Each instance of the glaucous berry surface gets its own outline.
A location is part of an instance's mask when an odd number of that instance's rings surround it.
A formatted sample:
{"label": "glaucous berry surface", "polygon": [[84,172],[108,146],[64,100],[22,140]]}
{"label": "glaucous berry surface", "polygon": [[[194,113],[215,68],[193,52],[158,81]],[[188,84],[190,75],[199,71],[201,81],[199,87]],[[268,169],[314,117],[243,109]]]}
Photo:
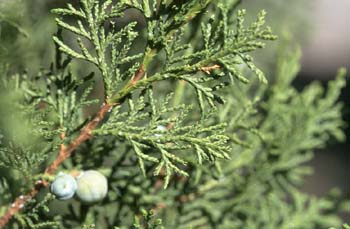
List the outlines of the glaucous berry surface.
{"label": "glaucous berry surface", "polygon": [[[156,129],[156,130],[160,132],[164,132],[168,130],[166,126],[160,125],[158,125]],[[161,134],[155,134],[156,137],[160,137],[163,135]]]}
{"label": "glaucous berry surface", "polygon": [[50,189],[53,194],[60,200],[66,200],[72,198],[75,193],[77,189],[77,184],[76,179],[72,176],[68,174],[63,173],[59,173],[56,177],[54,181],[52,183]]}
{"label": "glaucous berry surface", "polygon": [[97,202],[101,200],[106,196],[108,189],[108,184],[107,180],[105,176],[99,172],[94,170],[83,171],[82,173],[77,179],[78,188],[77,189],[76,194],[77,196],[82,202],[87,203],[93,203]]}

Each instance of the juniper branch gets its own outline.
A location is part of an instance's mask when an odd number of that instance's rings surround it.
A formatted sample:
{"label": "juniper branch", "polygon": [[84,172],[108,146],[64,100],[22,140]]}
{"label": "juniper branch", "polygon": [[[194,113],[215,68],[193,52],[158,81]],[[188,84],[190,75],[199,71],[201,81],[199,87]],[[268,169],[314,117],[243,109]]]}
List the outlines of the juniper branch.
{"label": "juniper branch", "polygon": [[[137,81],[141,79],[144,74],[143,66],[142,64],[140,68],[137,72],[126,88],[129,88],[129,90],[124,89],[125,93],[123,96],[119,97],[119,100],[113,103],[105,102],[101,107],[94,118],[83,128],[78,136],[66,147],[61,147],[61,151],[53,162],[46,168],[45,173],[49,175],[54,173],[61,164],[69,157],[70,157],[74,150],[84,142],[92,137],[92,132],[101,122],[105,117],[108,112],[114,107],[120,105],[123,98],[131,91],[132,87],[129,86],[138,82]],[[48,186],[48,182],[44,180],[38,180],[28,194],[19,196],[11,205],[10,207],[4,214],[0,219],[0,228],[2,228],[10,221],[12,217],[22,209],[27,201],[31,200],[38,193],[41,188]]]}

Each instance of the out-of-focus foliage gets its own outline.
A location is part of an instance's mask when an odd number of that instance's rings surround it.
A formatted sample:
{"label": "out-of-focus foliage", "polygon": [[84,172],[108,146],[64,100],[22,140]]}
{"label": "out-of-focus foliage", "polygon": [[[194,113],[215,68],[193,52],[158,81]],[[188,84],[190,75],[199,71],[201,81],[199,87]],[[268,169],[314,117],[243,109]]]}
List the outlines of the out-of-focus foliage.
{"label": "out-of-focus foliage", "polygon": [[[318,3],[318,1],[310,1],[298,0],[286,2],[275,0],[254,0],[250,1],[241,1],[240,7],[248,9],[252,12],[258,12],[262,8],[266,9],[270,16],[267,18],[267,22],[273,29],[278,36],[281,37],[287,36],[290,42],[296,41],[302,45],[310,40],[313,28],[312,22],[313,23],[312,13],[310,13]],[[276,42],[269,47],[264,53],[256,53],[254,56],[258,62],[265,66],[264,71],[270,75],[274,74],[274,62],[275,60],[274,55],[278,50],[278,43]],[[247,20],[252,20],[255,18],[251,17]]]}
{"label": "out-of-focus foliage", "polygon": [[49,14],[49,10],[54,4],[50,1],[14,0],[12,1],[0,1],[0,63],[5,63],[9,65],[12,72],[22,71],[26,69],[30,70],[32,72],[38,71],[43,66],[50,64],[53,54],[53,45],[50,38],[56,29],[52,22],[53,22],[53,17]]}

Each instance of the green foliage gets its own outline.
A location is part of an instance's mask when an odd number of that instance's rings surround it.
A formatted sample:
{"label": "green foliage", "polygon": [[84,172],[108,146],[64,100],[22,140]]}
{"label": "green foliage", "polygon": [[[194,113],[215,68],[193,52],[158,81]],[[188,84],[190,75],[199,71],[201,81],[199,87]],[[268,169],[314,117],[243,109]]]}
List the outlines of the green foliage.
{"label": "green foliage", "polygon": [[[188,176],[187,172],[177,166],[176,163],[180,165],[186,165],[188,160],[194,156],[189,157],[189,152],[193,150],[193,155],[197,156],[198,163],[201,164],[203,160],[215,161],[216,158],[229,158],[228,138],[223,134],[225,125],[221,124],[205,126],[209,119],[202,119],[195,123],[183,125],[184,121],[190,110],[184,106],[172,107],[168,107],[170,96],[164,102],[153,101],[151,94],[149,103],[151,108],[147,111],[143,97],[138,97],[137,105],[129,99],[129,112],[120,113],[119,109],[115,109],[112,113],[108,123],[104,124],[100,129],[95,131],[96,134],[113,135],[126,140],[132,145],[134,150],[138,157],[139,164],[142,171],[145,174],[144,160],[158,164],[155,168],[154,175],[159,175],[163,167],[165,167],[166,180],[164,186],[167,186],[173,172],[179,173],[181,175]],[[157,126],[167,125],[167,123],[174,123],[171,129],[166,131],[161,131],[157,130]],[[160,157],[156,157],[142,152],[147,149],[158,152]],[[178,112],[176,117],[168,116],[170,112]]]}
{"label": "green foliage", "polygon": [[142,214],[142,219],[141,223],[139,218],[135,216],[134,223],[134,225],[133,225],[135,229],[139,229],[143,228],[148,229],[164,229],[164,227],[162,225],[162,220],[160,219],[155,219],[154,220],[155,216],[153,211],[147,212],[145,209],[141,210]]}
{"label": "green foliage", "polygon": [[44,220],[50,210],[47,206],[48,202],[52,201],[55,197],[51,194],[49,193],[39,202],[32,200],[28,203],[27,202],[26,208],[29,209],[25,214],[18,214],[15,216],[17,223],[18,221],[18,226],[20,226],[20,228],[30,228],[34,229],[45,228],[56,228],[60,225],[59,224],[58,222],[48,220]]}
{"label": "green foliage", "polygon": [[[315,82],[300,91],[291,86],[299,69],[300,51],[282,44],[276,66],[276,74],[266,77],[252,58],[253,52],[264,47],[264,42],[276,39],[269,27],[265,26],[265,11],[261,11],[252,23],[245,23],[246,10],[237,10],[238,1],[169,1],[133,0],[111,1],[80,0],[80,5],[71,4],[51,11],[60,17],[55,19],[60,31],[53,37],[57,52],[55,61],[48,70],[43,69],[37,74],[18,74],[1,78],[1,128],[4,136],[0,143],[0,168],[26,174],[22,179],[9,174],[0,179],[0,200],[7,204],[21,191],[28,189],[37,177],[46,177],[42,173],[57,155],[61,144],[68,146],[91,120],[91,105],[98,103],[112,105],[111,109],[96,128],[87,134],[94,137],[76,147],[73,155],[65,161],[59,170],[100,170],[108,179],[109,193],[101,203],[87,206],[75,200],[60,201],[47,194],[45,198],[30,201],[8,226],[37,228],[44,227],[75,228],[316,228],[339,224],[336,203],[326,198],[315,198],[301,192],[297,189],[311,169],[304,164],[312,158],[313,150],[325,146],[330,139],[345,140],[341,113],[343,105],[337,102],[341,90],[345,85],[345,70],[340,70],[338,76],[325,88]],[[94,90],[105,92],[102,101],[94,94]],[[85,66],[93,66],[93,73],[85,75]],[[138,16],[138,23],[125,19],[131,15]],[[24,180],[25,185],[16,186]],[[103,85],[97,86],[100,78]],[[0,213],[5,211],[1,204]]]}
{"label": "green foliage", "polygon": [[[6,180],[5,178],[1,177],[0,184],[0,203],[6,203],[10,201],[11,197],[9,185]],[[0,214],[3,215],[5,213],[6,209],[7,206],[0,205]]]}
{"label": "green foliage", "polygon": [[[133,30],[135,23],[131,23],[119,31],[114,33],[113,30],[106,33],[104,27],[102,25],[109,19],[121,15],[123,10],[125,9],[125,5],[121,3],[110,8],[110,11],[106,12],[106,10],[112,3],[112,1],[107,1],[100,7],[97,2],[85,0],[87,1],[82,1],[83,8],[79,10],[75,9],[72,5],[68,5],[68,9],[61,9],[53,10],[54,13],[66,15],[74,15],[78,17],[77,26],[73,26],[66,23],[59,19],[56,19],[57,24],[61,27],[66,29],[78,35],[77,42],[80,48],[81,52],[79,53],[75,51],[68,46],[59,38],[54,35],[54,40],[59,46],[61,51],[74,58],[85,60],[97,66],[101,72],[104,80],[106,97],[109,98],[115,93],[118,88],[118,85],[123,79],[131,77],[133,73],[127,72],[125,76],[121,74],[119,68],[120,65],[134,60],[140,57],[140,55],[129,55],[128,51],[137,35]],[[84,43],[83,38],[89,41],[93,45],[95,54],[90,52]],[[110,55],[110,61],[107,60],[107,55]],[[123,45],[122,49],[120,50],[121,43]]]}
{"label": "green foliage", "polygon": [[[346,224],[343,224],[341,228],[344,229],[349,229],[350,227],[350,225],[345,223]],[[330,229],[337,229],[335,227],[331,227]]]}
{"label": "green foliage", "polygon": [[50,19],[51,18],[49,10],[53,5],[53,1],[42,1],[38,2],[31,0],[15,0],[11,1],[0,1],[0,65],[7,65],[10,72],[13,73],[18,73],[26,71],[34,75],[44,65],[49,65],[52,61],[51,57],[54,52],[53,43],[50,38],[57,29]]}
{"label": "green foliage", "polygon": [[262,106],[267,114],[263,123],[260,129],[263,133],[264,138],[267,144],[264,147],[269,153],[267,160],[277,159],[272,166],[274,167],[274,173],[283,173],[287,171],[289,179],[293,182],[298,182],[302,181],[301,173],[308,173],[307,169],[303,169],[302,163],[308,161],[312,156],[311,150],[323,147],[331,137],[341,141],[346,139],[342,129],[344,125],[341,115],[342,105],[336,102],[341,89],[345,86],[345,70],[341,69],[338,74],[335,81],[329,83],[326,92],[319,83],[314,83],[308,86],[299,92],[289,86],[295,76],[298,68],[298,62],[299,50],[294,54],[287,54],[286,58],[278,63],[277,69],[276,80],[269,93],[269,100]]}
{"label": "green foliage", "polygon": [[[14,169],[24,172],[22,171],[30,172],[32,168],[35,168],[38,164],[44,160],[44,159],[41,154],[37,153],[33,153],[29,150],[24,149],[16,146],[9,142],[8,146],[3,146],[5,147],[0,148],[0,157],[1,161],[0,166]],[[45,155],[46,151],[42,154]],[[27,173],[30,174],[32,173]]]}

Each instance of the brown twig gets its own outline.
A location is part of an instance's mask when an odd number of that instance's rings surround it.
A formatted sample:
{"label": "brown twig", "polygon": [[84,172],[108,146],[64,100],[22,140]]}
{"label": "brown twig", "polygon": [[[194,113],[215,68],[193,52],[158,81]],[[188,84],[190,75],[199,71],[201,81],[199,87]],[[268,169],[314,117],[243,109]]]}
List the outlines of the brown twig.
{"label": "brown twig", "polygon": [[94,119],[93,119],[83,128],[78,137],[74,139],[68,147],[64,147],[63,150],[61,150],[59,154],[52,164],[45,170],[45,173],[51,175],[55,172],[60,164],[69,157],[72,153],[79,145],[92,137],[92,132],[103,119],[108,112],[114,107],[112,106],[117,104],[112,104],[104,103],[101,107],[99,111],[96,115]]}
{"label": "brown twig", "polygon": [[[84,126],[80,133],[67,147],[63,144],[61,144],[59,153],[55,160],[45,169],[45,174],[49,175],[53,175],[59,166],[69,157],[70,157],[74,150],[81,144],[92,137],[92,132],[100,123],[105,117],[108,112],[115,106],[119,105],[119,103],[115,103],[111,104],[105,102],[92,120]],[[0,229],[4,227],[11,219],[11,218],[23,208],[26,202],[35,197],[41,188],[49,185],[48,181],[42,180],[38,180],[28,194],[17,197],[5,213],[0,219]],[[144,67],[142,64],[129,83],[132,86],[138,82],[142,78],[145,73]],[[60,138],[65,138],[64,134],[61,134]]]}
{"label": "brown twig", "polygon": [[12,217],[12,216],[18,212],[23,208],[25,203],[33,198],[39,191],[41,187],[45,187],[49,184],[43,181],[37,181],[35,184],[35,185],[28,194],[17,197],[10,207],[6,212],[0,219],[0,228],[3,228],[9,221]]}
{"label": "brown twig", "polygon": [[221,68],[221,66],[216,64],[215,65],[202,67],[199,69],[209,75],[212,70],[213,72],[213,70]]}
{"label": "brown twig", "polygon": [[[109,110],[111,110],[114,104],[113,105],[105,103],[101,107],[99,111],[93,119],[85,126],[77,137],[73,140],[69,146],[65,147],[64,144],[61,144],[60,151],[58,155],[51,165],[49,165],[45,171],[45,174],[50,175],[54,174],[57,169],[72,153],[78,146],[84,142],[92,137],[92,132],[103,119]],[[7,224],[14,214],[18,213],[24,206],[24,204],[35,196],[43,186],[44,187],[48,186],[48,181],[40,180],[35,183],[34,189],[33,187],[28,194],[19,196],[11,205],[4,215],[0,219],[0,228],[2,228]],[[61,138],[64,137],[64,134],[61,134]]]}
{"label": "brown twig", "polygon": [[134,86],[143,76],[145,72],[144,65],[141,65],[138,70],[135,74],[131,81],[131,86]]}

